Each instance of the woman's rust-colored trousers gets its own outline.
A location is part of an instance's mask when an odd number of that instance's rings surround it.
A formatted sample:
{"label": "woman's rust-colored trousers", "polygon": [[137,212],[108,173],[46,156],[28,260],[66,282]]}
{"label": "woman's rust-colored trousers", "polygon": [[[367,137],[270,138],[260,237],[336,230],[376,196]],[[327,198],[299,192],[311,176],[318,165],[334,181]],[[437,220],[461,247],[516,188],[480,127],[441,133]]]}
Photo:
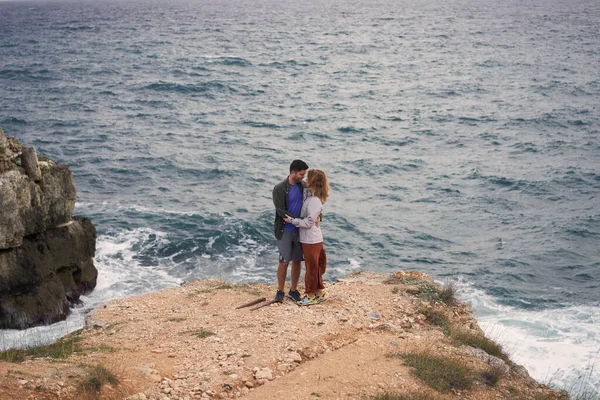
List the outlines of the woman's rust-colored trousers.
{"label": "woman's rust-colored trousers", "polygon": [[326,269],[326,254],[322,242],[314,244],[310,244],[302,243],[302,246],[306,269],[305,276],[305,293],[315,293],[325,288],[324,287],[323,276]]}

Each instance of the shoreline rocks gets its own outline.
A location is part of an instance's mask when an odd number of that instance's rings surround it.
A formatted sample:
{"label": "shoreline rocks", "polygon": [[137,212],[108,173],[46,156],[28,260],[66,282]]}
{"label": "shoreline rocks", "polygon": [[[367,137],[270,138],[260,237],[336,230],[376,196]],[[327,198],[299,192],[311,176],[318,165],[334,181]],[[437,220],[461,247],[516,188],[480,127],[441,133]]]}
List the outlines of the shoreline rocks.
{"label": "shoreline rocks", "polygon": [[21,146],[17,139],[4,137],[4,130],[0,129],[0,329],[22,329],[43,324],[49,324],[65,319],[69,312],[69,306],[78,302],[81,294],[91,291],[96,285],[97,271],[93,264],[93,257],[95,253],[96,232],[91,222],[85,218],[73,217],[76,195],[72,174],[68,166],[42,155],[38,155],[33,147]]}

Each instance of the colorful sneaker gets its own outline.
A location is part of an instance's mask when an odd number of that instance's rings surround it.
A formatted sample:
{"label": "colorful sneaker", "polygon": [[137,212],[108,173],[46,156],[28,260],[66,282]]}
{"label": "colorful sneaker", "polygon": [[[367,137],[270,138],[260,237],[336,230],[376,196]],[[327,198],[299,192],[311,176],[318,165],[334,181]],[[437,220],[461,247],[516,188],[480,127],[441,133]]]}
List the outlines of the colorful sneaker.
{"label": "colorful sneaker", "polygon": [[274,301],[279,302],[283,302],[284,298],[284,292],[280,290],[278,290],[274,299]]}
{"label": "colorful sneaker", "polygon": [[300,300],[300,301],[295,304],[297,304],[301,306],[307,306],[311,305],[318,304],[316,297],[312,296],[314,297],[305,296],[305,297]]}
{"label": "colorful sneaker", "polygon": [[316,294],[315,297],[317,302],[319,303],[324,301],[327,300],[328,296],[327,298],[326,294],[324,290],[321,294]]}
{"label": "colorful sneaker", "polygon": [[297,290],[292,291],[290,290],[287,295],[287,296],[295,302],[299,302],[301,300],[301,296],[299,291]]}

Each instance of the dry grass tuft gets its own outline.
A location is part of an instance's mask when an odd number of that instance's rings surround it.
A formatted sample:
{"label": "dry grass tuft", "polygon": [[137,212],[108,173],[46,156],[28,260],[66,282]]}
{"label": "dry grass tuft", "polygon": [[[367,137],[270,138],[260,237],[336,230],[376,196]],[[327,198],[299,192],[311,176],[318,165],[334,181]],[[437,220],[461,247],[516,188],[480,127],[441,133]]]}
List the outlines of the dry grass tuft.
{"label": "dry grass tuft", "polygon": [[96,365],[98,366],[91,367],[88,373],[84,378],[79,387],[79,392],[85,394],[93,394],[101,392],[102,388],[105,384],[116,385],[120,382],[115,375],[111,371],[100,365]]}
{"label": "dry grass tuft", "polygon": [[450,336],[451,332],[451,326],[448,318],[442,311],[431,309],[422,309],[418,312],[426,316],[426,322],[432,325],[441,327],[443,331],[446,336]]}
{"label": "dry grass tuft", "polygon": [[502,346],[481,334],[464,329],[453,329],[451,335],[456,344],[465,345],[481,349],[490,355],[501,359],[510,365],[513,364],[508,355],[503,350]]}
{"label": "dry grass tuft", "polygon": [[181,334],[190,334],[199,338],[205,338],[216,335],[214,334],[216,333],[201,328],[194,330],[181,332]]}
{"label": "dry grass tuft", "polygon": [[447,281],[444,285],[439,295],[439,300],[445,304],[451,306],[456,305],[457,301],[456,297],[455,297],[457,289],[456,282],[452,281]]}
{"label": "dry grass tuft", "polygon": [[54,358],[66,358],[73,353],[82,351],[82,348],[79,342],[83,339],[79,335],[79,331],[58,340],[51,344],[18,349],[11,349],[0,352],[0,360],[15,363],[19,363],[24,361],[29,358],[49,357]]}
{"label": "dry grass tuft", "polygon": [[500,367],[496,366],[489,366],[486,370],[482,371],[479,375],[481,379],[486,385],[491,386],[496,386],[500,379],[504,375],[504,371]]}
{"label": "dry grass tuft", "polygon": [[384,393],[386,394],[379,395],[372,398],[374,400],[437,400],[436,398],[426,394],[402,394]]}
{"label": "dry grass tuft", "polygon": [[414,368],[414,375],[430,387],[440,392],[449,392],[453,390],[462,390],[471,388],[475,381],[475,376],[474,372],[459,361],[447,358],[432,355],[427,352],[419,353],[392,354],[391,357],[404,359],[405,364]]}

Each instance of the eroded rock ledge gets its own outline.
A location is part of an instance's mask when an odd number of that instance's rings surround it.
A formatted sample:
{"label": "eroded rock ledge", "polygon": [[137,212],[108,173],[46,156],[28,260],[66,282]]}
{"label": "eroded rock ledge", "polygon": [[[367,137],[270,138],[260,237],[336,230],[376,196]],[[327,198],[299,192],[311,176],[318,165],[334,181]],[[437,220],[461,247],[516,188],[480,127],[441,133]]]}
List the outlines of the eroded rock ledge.
{"label": "eroded rock ledge", "polygon": [[72,174],[68,166],[36,153],[33,147],[22,146],[17,139],[4,137],[4,131],[0,127],[0,329],[22,329],[37,325],[53,323],[66,318],[70,305],[78,302],[80,295],[93,289],[96,284],[97,272],[92,260],[95,253],[96,230],[87,218],[73,217],[76,195]]}

